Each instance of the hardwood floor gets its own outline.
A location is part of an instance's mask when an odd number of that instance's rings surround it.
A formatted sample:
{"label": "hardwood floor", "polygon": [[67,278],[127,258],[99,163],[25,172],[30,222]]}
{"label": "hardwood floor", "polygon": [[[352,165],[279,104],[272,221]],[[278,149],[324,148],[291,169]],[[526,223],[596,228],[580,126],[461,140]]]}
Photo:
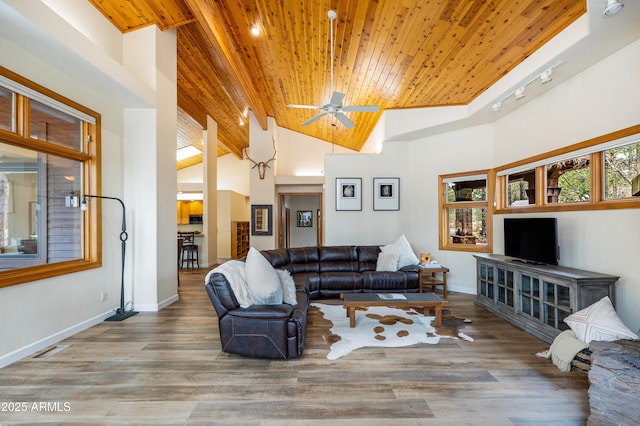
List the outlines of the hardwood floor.
{"label": "hardwood floor", "polygon": [[157,313],[141,313],[120,323],[104,322],[59,343],[67,348],[45,359],[27,358],[0,370],[0,424],[48,423],[69,424],[240,424],[247,425],[347,423],[351,424],[498,425],[584,425],[589,412],[587,375],[579,370],[563,374],[547,360],[536,357],[535,353],[549,347],[546,343],[514,327],[474,304],[473,296],[449,292],[450,307],[455,315],[473,320],[463,330],[474,342],[444,338],[438,345],[423,344],[409,348],[361,349],[335,361],[326,360],[328,348],[321,335],[330,327],[317,310],[310,311],[305,351],[302,359],[289,361],[250,359],[220,352],[216,316],[203,288],[205,270],[181,273],[180,300]]}

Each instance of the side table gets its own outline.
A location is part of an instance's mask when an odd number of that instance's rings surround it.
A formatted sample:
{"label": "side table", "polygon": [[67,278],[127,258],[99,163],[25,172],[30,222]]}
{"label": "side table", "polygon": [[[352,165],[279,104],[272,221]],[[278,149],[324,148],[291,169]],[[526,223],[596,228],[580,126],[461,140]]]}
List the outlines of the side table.
{"label": "side table", "polygon": [[[431,287],[434,293],[436,286],[443,286],[443,296],[446,300],[447,296],[447,284],[446,275],[449,269],[441,265],[436,266],[432,266],[419,267],[419,290],[421,294],[423,291],[423,287]],[[438,279],[436,273],[442,273],[442,279]]]}

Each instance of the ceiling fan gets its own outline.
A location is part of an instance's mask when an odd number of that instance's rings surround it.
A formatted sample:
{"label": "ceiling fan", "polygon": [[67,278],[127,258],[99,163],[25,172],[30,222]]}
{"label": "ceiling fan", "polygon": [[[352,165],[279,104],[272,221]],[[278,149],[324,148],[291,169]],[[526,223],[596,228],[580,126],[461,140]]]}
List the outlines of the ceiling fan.
{"label": "ceiling fan", "polygon": [[[331,98],[323,101],[322,105],[318,106],[291,104],[288,105],[288,108],[297,108],[323,110],[319,114],[302,123],[302,126],[306,126],[327,115],[332,115],[347,128],[352,128],[355,124],[343,112],[380,112],[380,107],[376,105],[366,106],[344,106],[342,102],[345,96],[345,93],[333,90],[333,65],[331,68]],[[335,41],[333,21],[336,19],[337,15],[335,11],[329,9],[328,14],[331,27],[331,58],[334,58],[334,53]]]}

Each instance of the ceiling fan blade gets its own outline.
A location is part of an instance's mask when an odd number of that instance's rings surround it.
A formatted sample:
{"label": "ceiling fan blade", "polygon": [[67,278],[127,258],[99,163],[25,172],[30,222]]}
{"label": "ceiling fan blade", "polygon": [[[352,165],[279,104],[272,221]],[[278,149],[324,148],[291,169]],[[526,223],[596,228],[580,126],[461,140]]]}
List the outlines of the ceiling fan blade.
{"label": "ceiling fan blade", "polygon": [[345,115],[339,112],[335,114],[335,117],[347,128],[352,128],[355,124]]}
{"label": "ceiling fan blade", "polygon": [[310,109],[322,109],[322,107],[320,106],[301,105],[296,104],[290,104],[286,106],[289,108],[293,108]]}
{"label": "ceiling fan blade", "polygon": [[342,105],[342,101],[345,97],[345,93],[334,91],[332,94],[330,101],[329,101],[331,105],[340,106]]}
{"label": "ceiling fan blade", "polygon": [[302,123],[302,126],[306,126],[309,125],[322,117],[328,114],[326,111],[321,113]]}
{"label": "ceiling fan blade", "polygon": [[342,108],[342,111],[346,111],[347,112],[351,111],[358,112],[377,112],[381,111],[379,106],[347,106]]}

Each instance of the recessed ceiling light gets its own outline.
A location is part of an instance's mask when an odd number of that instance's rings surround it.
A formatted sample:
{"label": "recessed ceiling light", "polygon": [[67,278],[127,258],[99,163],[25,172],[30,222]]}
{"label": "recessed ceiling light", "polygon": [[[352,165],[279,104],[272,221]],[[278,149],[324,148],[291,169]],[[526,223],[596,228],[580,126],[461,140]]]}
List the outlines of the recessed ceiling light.
{"label": "recessed ceiling light", "polygon": [[202,153],[202,151],[192,145],[183,148],[181,148],[176,151],[177,153],[176,157],[178,162],[185,159]]}
{"label": "recessed ceiling light", "polygon": [[259,36],[261,32],[258,26],[257,25],[253,25],[250,30],[251,34],[255,36]]}

